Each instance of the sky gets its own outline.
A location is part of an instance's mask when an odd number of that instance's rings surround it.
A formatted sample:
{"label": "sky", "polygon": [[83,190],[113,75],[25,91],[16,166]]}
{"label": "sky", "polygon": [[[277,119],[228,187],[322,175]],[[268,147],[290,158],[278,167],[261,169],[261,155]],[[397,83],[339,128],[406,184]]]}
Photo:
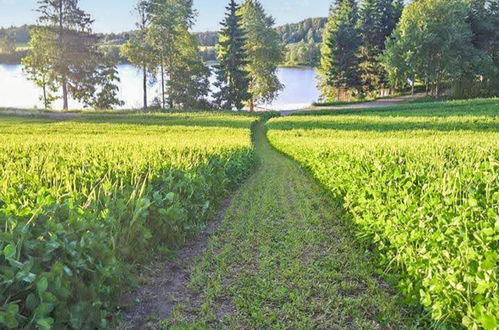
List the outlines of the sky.
{"label": "sky", "polygon": [[[80,6],[95,18],[94,28],[95,32],[120,32],[133,29],[135,18],[131,11],[138,0],[80,0]],[[277,25],[296,22],[311,17],[323,17],[327,16],[331,0],[260,0],[269,14],[275,18]],[[0,27],[35,23],[37,14],[34,10],[37,6],[37,0],[0,0]],[[219,23],[223,17],[228,0],[194,0],[194,4],[199,13],[197,23],[193,31],[213,31],[219,29]]]}

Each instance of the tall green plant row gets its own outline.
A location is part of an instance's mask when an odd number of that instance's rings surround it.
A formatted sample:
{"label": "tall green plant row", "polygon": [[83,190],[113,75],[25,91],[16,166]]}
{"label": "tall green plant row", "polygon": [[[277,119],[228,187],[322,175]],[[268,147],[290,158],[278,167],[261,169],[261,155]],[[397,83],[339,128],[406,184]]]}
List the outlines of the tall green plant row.
{"label": "tall green plant row", "polygon": [[418,301],[430,311],[435,322],[472,328],[496,329],[499,318],[499,280],[498,276],[499,226],[499,106],[497,99],[436,104],[410,105],[385,111],[345,111],[336,115],[298,116],[270,120],[268,136],[272,144],[307,167],[341,204],[352,217],[361,238],[373,244],[380,250],[382,262],[401,275],[399,286],[408,298]]}
{"label": "tall green plant row", "polygon": [[167,251],[182,243],[191,235],[203,227],[220,200],[246,177],[255,159],[252,149],[250,127],[256,117],[235,116],[220,114],[191,114],[187,115],[116,116],[86,116],[76,121],[56,122],[35,119],[23,120],[0,117],[0,258],[0,328],[60,328],[91,329],[108,327],[121,288],[130,284],[132,268],[160,251]]}

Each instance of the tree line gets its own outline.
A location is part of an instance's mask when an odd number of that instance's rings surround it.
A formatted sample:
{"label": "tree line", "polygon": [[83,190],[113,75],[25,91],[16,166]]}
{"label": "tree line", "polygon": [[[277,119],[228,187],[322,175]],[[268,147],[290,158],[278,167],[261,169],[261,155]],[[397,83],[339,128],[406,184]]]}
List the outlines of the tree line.
{"label": "tree line", "polygon": [[[297,23],[286,24],[275,28],[279,34],[281,41],[285,47],[284,52],[283,64],[292,66],[301,65],[314,67],[318,65],[320,58],[320,45],[322,41],[322,37],[327,18],[309,18]],[[22,59],[27,53],[27,49],[21,48],[16,49],[16,45],[23,45],[28,43],[30,39],[29,31],[30,25],[24,25],[19,27],[0,28],[0,63],[20,63]],[[117,33],[97,33],[100,48],[105,53],[119,63],[128,63],[127,58],[121,56],[120,51],[120,47],[136,35],[136,30]],[[201,56],[205,62],[213,62],[217,60],[216,44],[219,40],[218,31],[209,31],[207,32],[193,32],[200,46]],[[2,50],[2,43],[11,45]]]}
{"label": "tree line", "polygon": [[[324,99],[348,99],[355,97],[377,96],[380,90],[422,87],[430,94],[438,96],[450,89],[456,98],[499,95],[499,12],[498,0],[412,0],[406,7],[403,0],[334,0],[327,23],[320,19],[310,19],[298,24],[275,28],[273,18],[266,14],[259,0],[244,0],[241,4],[230,0],[222,26],[216,38],[209,34],[197,35],[191,31],[196,15],[191,0],[139,0],[136,7],[137,28],[120,48],[119,54],[143,72],[144,108],[154,105],[163,108],[211,108],[240,109],[246,106],[253,110],[260,102],[271,102],[282,88],[276,74],[277,66],[281,62],[296,63],[319,63],[319,85]],[[60,96],[63,100],[63,108],[67,110],[69,96],[89,107],[110,108],[122,105],[118,97],[116,60],[99,46],[102,36],[92,32],[92,18],[78,7],[78,0],[39,0],[37,25],[31,27],[28,55],[23,59],[25,70],[33,81],[42,88],[44,105],[48,108]],[[216,46],[212,51],[218,63],[214,68],[216,79],[214,90],[210,90],[210,68],[206,66],[199,39]],[[151,101],[147,91],[148,85],[156,83],[161,85],[161,94]],[[283,35],[290,41],[307,38],[284,49]],[[318,44],[317,29],[324,29],[322,43]],[[0,44],[4,48],[13,48],[6,38]]]}
{"label": "tree line", "polygon": [[42,99],[46,109],[58,98],[62,98],[63,104],[63,109],[68,109],[70,96],[87,106],[99,109],[104,108],[110,108],[123,104],[117,97],[118,89],[116,84],[119,80],[115,64],[98,49],[96,35],[92,33],[93,18],[78,7],[78,1],[72,0],[39,0],[37,10],[39,17],[36,25],[31,28],[28,55],[23,58],[24,69],[30,79],[43,89]]}
{"label": "tree line", "polygon": [[437,96],[441,95],[445,89],[450,89],[455,97],[499,96],[499,2],[495,0],[413,0],[405,8],[403,0],[364,0],[359,4],[354,0],[335,0],[326,27],[321,51],[320,72],[320,87],[324,100],[333,99],[345,99],[372,95],[376,96],[379,90],[388,88],[399,89],[408,87],[414,89],[417,84],[424,86],[427,93]]}
{"label": "tree line", "polygon": [[[216,76],[215,89],[210,100],[210,68],[202,61],[199,42],[191,31],[196,15],[192,0],[139,0],[136,6],[137,29],[120,49],[120,54],[143,73],[143,106],[146,110],[152,103],[164,109],[241,109],[247,105],[252,111],[259,102],[271,102],[283,87],[276,75],[277,66],[283,59],[283,48],[272,17],[266,14],[259,0],[244,0],[242,5],[230,0],[216,46],[218,64],[214,68]],[[93,18],[79,7],[78,0],[39,0],[37,10],[40,15],[36,24],[30,28],[29,52],[23,59],[24,71],[43,91],[42,101],[48,109],[56,99],[63,98],[63,109],[68,109],[69,98],[81,101],[87,108],[108,109],[124,104],[118,98],[118,77],[115,60],[104,52],[99,45],[100,36],[92,32]],[[147,92],[149,84],[160,84],[161,90],[159,97],[151,101]]]}

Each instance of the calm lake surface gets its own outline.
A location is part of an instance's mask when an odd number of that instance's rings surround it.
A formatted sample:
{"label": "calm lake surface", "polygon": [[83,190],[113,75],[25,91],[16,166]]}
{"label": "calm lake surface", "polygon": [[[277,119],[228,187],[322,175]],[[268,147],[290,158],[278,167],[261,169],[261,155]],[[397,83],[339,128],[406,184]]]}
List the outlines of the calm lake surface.
{"label": "calm lake surface", "polygon": [[[285,86],[284,90],[280,94],[278,98],[271,104],[262,106],[262,107],[275,110],[290,110],[303,108],[318,100],[319,96],[319,92],[316,86],[316,73],[314,69],[310,68],[280,68],[278,74],[281,81]],[[0,64],[0,107],[23,108],[39,108],[43,106],[40,100],[42,93],[40,88],[26,78],[21,65],[4,65]],[[131,65],[119,65],[118,70],[121,81],[119,85],[120,90],[119,93],[120,99],[125,102],[124,109],[142,108],[142,82],[141,73]],[[149,87],[149,97],[152,98],[159,95],[159,85]],[[70,108],[76,109],[81,108],[81,105],[74,101],[70,101]],[[54,103],[54,109],[61,109],[61,102],[59,101]]]}

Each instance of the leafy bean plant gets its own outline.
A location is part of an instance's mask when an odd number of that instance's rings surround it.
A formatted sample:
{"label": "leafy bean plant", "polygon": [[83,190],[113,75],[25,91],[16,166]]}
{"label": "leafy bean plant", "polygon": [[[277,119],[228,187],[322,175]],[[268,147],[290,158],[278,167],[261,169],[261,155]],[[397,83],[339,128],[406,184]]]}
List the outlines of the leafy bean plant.
{"label": "leafy bean plant", "polygon": [[313,116],[295,116],[270,120],[268,136],[273,145],[303,164],[322,183],[350,214],[357,225],[360,237],[375,244],[381,253],[382,262],[401,274],[400,289],[410,298],[416,300],[429,309],[435,322],[459,327],[496,329],[499,319],[499,284],[498,269],[499,243],[499,100],[494,99],[405,106],[376,111],[365,110]]}
{"label": "leafy bean plant", "polygon": [[21,119],[0,117],[0,276],[0,328],[58,328],[91,329],[108,327],[121,288],[131,284],[133,266],[161,251],[166,251],[181,243],[205,224],[221,199],[247,176],[255,159],[251,144],[251,126],[257,117],[217,114],[190,114],[106,116],[84,116],[77,120],[61,122],[38,119]]}

